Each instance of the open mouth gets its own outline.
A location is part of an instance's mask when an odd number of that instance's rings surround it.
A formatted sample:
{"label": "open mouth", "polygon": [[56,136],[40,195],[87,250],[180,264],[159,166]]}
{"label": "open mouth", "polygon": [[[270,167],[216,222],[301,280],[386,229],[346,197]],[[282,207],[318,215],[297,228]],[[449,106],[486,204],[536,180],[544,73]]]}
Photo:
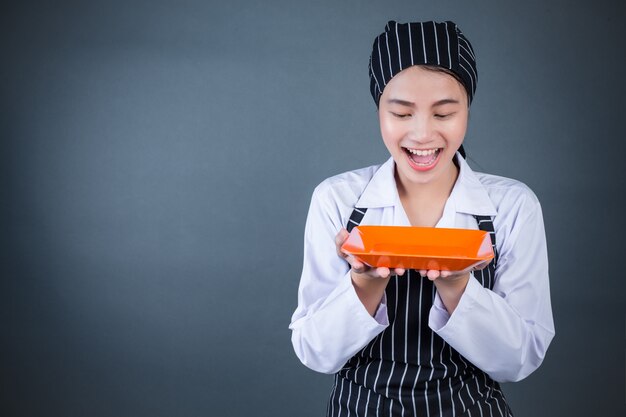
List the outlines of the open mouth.
{"label": "open mouth", "polygon": [[436,164],[443,149],[442,148],[426,149],[417,149],[403,148],[408,157],[410,165],[417,170],[427,170],[433,168]]}

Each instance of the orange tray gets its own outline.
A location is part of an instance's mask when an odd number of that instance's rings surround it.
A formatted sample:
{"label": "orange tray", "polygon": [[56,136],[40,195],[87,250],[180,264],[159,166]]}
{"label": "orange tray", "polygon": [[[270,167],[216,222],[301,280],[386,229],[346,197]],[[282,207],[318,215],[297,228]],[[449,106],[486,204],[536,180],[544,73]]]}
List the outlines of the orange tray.
{"label": "orange tray", "polygon": [[343,251],[353,255],[360,260],[370,266],[395,268],[457,271],[472,267],[493,258],[493,250],[488,232],[479,230],[467,229],[434,228],[393,226],[356,226],[351,232],[348,238],[341,247]]}

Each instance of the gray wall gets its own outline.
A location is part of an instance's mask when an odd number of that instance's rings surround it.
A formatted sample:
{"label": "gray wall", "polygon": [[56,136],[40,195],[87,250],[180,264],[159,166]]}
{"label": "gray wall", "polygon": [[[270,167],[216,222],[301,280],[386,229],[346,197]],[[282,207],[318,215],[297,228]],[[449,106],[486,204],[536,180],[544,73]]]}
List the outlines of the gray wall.
{"label": "gray wall", "polygon": [[323,416],[332,378],[306,369],[293,354],[287,327],[296,303],[305,216],[313,186],[332,174],[383,161],[388,157],[379,135],[366,69],[371,43],[388,20],[450,19],[458,22],[477,50],[480,79],[466,144],[474,168],[525,181],[542,200],[550,249],[552,294],[557,333],[543,366],[525,381],[504,387],[517,416],[622,416],[625,408],[623,245],[617,231],[623,231],[624,175],[618,165],[624,153],[624,9],[619,1],[432,2],[416,1],[221,2],[201,1],[20,1],[0,8],[0,199],[2,242],[0,258],[0,415],[10,416]]}

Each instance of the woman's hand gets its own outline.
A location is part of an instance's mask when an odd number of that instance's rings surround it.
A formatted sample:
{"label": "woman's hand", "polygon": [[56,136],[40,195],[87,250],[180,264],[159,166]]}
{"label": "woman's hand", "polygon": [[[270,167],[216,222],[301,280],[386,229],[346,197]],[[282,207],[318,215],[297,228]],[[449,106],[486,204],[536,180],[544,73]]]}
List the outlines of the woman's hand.
{"label": "woman's hand", "polygon": [[460,271],[430,270],[418,270],[421,276],[433,281],[439,295],[449,315],[455,310],[464,292],[470,277],[470,273],[474,270],[482,270],[489,264],[489,260],[478,265]]}
{"label": "woman's hand", "polygon": [[338,255],[349,263],[351,267],[353,275],[357,274],[361,279],[367,279],[388,278],[392,275],[402,275],[405,273],[405,269],[401,268],[396,268],[392,270],[386,267],[380,267],[374,268],[367,265],[360,261],[352,255],[342,251],[341,247],[349,235],[348,231],[343,227],[335,237],[336,250]]}
{"label": "woman's hand", "polygon": [[422,277],[425,277],[432,281],[436,280],[441,279],[448,282],[453,282],[464,278],[469,275],[469,273],[475,270],[482,270],[488,265],[490,261],[484,261],[478,265],[459,271],[435,270],[420,270],[418,271]]}
{"label": "woman's hand", "polygon": [[400,268],[392,269],[384,267],[373,268],[360,261],[353,256],[342,251],[341,247],[349,235],[346,229],[341,229],[335,237],[336,250],[338,255],[349,263],[351,267],[351,279],[357,295],[364,306],[370,315],[374,315],[382,299],[386,287],[391,275],[403,275],[406,269]]}

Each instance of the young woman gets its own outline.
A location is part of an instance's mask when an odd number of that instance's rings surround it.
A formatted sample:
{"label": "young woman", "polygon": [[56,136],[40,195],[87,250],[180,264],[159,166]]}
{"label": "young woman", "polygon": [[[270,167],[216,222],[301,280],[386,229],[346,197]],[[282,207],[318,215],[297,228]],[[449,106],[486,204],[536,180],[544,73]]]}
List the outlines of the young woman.
{"label": "young woman", "polygon": [[[401,24],[391,21],[374,43],[369,67],[372,95],[377,105],[382,138],[391,156],[384,164],[341,174],[323,181],[314,191],[305,229],[304,262],[296,309],[290,325],[295,352],[305,365],[319,372],[335,373],[335,383],[328,406],[327,415],[452,416],[506,416],[513,415],[497,382],[522,380],[540,366],[554,333],[549,292],[547,251],[541,208],[532,190],[515,180],[472,171],[464,159],[463,142],[468,123],[469,107],[476,89],[477,75],[473,48],[454,22],[426,22]],[[483,229],[490,233],[496,257],[481,269],[461,271],[420,271],[369,267],[339,250],[352,227],[362,224]]]}

